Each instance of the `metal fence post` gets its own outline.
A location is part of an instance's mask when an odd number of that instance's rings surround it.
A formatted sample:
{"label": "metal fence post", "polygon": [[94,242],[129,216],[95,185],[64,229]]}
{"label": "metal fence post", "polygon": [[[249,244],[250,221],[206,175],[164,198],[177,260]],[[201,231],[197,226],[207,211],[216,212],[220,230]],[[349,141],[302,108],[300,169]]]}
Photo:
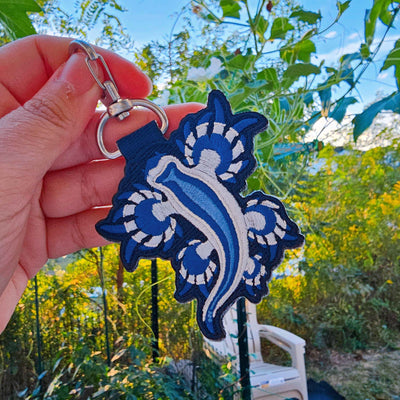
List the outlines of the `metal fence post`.
{"label": "metal fence post", "polygon": [[99,249],[99,256],[100,254],[99,261],[100,277],[102,292],[103,309],[104,317],[105,329],[106,347],[107,363],[109,367],[111,364],[110,345],[109,340],[108,321],[107,316],[108,312],[107,305],[106,292],[104,278],[104,265],[103,267],[104,260],[103,251],[101,247]]}
{"label": "metal fence post", "polygon": [[38,283],[37,276],[35,276],[34,281],[35,295],[35,299],[36,321],[36,326],[37,348],[38,357],[37,366],[37,372],[39,376],[43,371],[42,358],[41,340],[42,342],[40,330],[39,308],[38,287]]}
{"label": "metal fence post", "polygon": [[153,362],[155,362],[159,356],[159,334],[158,311],[158,279],[157,262],[156,258],[151,261],[151,284],[152,282],[151,291],[152,306],[151,313],[151,328],[153,333],[152,346],[152,354]]}
{"label": "metal fence post", "polygon": [[240,369],[241,398],[244,400],[251,400],[251,394],[250,373],[248,344],[247,325],[247,318],[245,302],[245,298],[241,297],[237,302],[237,312],[238,334],[239,359]]}

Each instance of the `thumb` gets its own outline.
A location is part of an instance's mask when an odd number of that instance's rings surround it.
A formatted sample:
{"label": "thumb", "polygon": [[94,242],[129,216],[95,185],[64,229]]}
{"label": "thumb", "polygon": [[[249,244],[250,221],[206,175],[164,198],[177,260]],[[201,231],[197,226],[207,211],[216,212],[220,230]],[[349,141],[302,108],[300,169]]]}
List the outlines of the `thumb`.
{"label": "thumb", "polygon": [[12,157],[13,169],[26,171],[31,177],[33,172],[42,176],[48,170],[59,155],[68,148],[71,143],[82,133],[93,114],[98,100],[101,94],[101,90],[91,75],[85,63],[85,55],[79,52],[73,54],[66,63],[59,67],[53,75],[35,95],[22,106],[3,117],[0,122],[1,138],[1,150],[3,161]]}

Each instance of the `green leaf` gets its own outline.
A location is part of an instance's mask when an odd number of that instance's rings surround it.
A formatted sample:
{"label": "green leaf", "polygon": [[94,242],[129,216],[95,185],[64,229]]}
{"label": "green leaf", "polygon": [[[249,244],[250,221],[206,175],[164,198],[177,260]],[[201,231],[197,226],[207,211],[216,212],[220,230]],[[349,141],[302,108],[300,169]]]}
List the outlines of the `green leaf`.
{"label": "green leaf", "polygon": [[23,397],[25,396],[28,391],[28,388],[25,388],[24,390],[17,392],[17,396],[22,398]]}
{"label": "green leaf", "polygon": [[252,80],[248,83],[246,85],[247,88],[260,90],[264,88],[267,84],[268,83],[264,80],[260,80],[256,79],[257,80]]}
{"label": "green leaf", "polygon": [[274,19],[273,24],[271,29],[270,40],[279,39],[284,39],[286,35],[287,31],[295,29],[293,25],[289,23],[289,19],[284,17],[279,17]]}
{"label": "green leaf", "polygon": [[395,75],[398,89],[400,89],[400,39],[398,40],[397,40],[394,47],[390,52],[387,57],[380,71],[388,69],[389,67],[394,66],[395,70]]}
{"label": "green leaf", "polygon": [[233,0],[220,0],[220,7],[222,8],[223,12],[223,17],[229,17],[231,18],[240,19],[240,12],[241,8],[237,1]]}
{"label": "green leaf", "polygon": [[303,34],[301,38],[301,41],[309,39],[313,36],[319,33],[317,28],[313,28],[311,29],[310,29]]}
{"label": "green leaf", "polygon": [[346,54],[340,59],[341,63],[339,70],[331,67],[325,67],[326,71],[331,74],[327,82],[332,85],[336,85],[343,81],[347,82],[351,86],[349,87],[354,87],[354,70],[350,62],[356,59],[361,59],[360,53],[353,53],[351,54]]}
{"label": "green leaf", "polygon": [[334,119],[339,123],[341,123],[346,113],[348,106],[357,102],[356,98],[352,97],[347,97],[338,102],[334,110],[329,113],[329,117],[333,118]]}
{"label": "green leaf", "polygon": [[36,2],[32,0],[0,0],[0,22],[4,27],[8,34],[13,40],[36,33],[36,31],[26,13],[29,12],[40,12],[42,10]]}
{"label": "green leaf", "polygon": [[374,119],[378,113],[384,110],[388,110],[400,114],[400,92],[395,92],[383,99],[371,105],[361,113],[356,116],[352,121],[354,126],[353,135],[354,141],[357,141],[358,137],[371,125]]}
{"label": "green leaf", "polygon": [[236,111],[240,108],[241,104],[247,99],[251,91],[252,90],[250,90],[246,88],[241,88],[237,90],[230,96],[229,97],[229,101],[233,110]]}
{"label": "green leaf", "polygon": [[221,21],[215,16],[216,15],[210,13],[206,14],[204,13],[200,13],[200,17],[208,22],[208,21],[212,22],[216,22],[217,23]]}
{"label": "green leaf", "polygon": [[47,370],[44,371],[39,375],[37,379],[39,380],[43,379],[43,377],[47,374]]}
{"label": "green leaf", "polygon": [[336,74],[339,72],[334,68],[332,67],[325,67],[326,71],[327,72],[335,75]]}
{"label": "green leaf", "polygon": [[338,11],[338,15],[336,19],[337,21],[345,11],[349,8],[351,1],[352,0],[348,0],[343,3],[340,3],[338,0],[336,4]]}
{"label": "green leaf", "polygon": [[351,67],[349,68],[343,68],[339,76],[340,79],[345,81],[346,82],[352,87],[354,86],[354,71]]}
{"label": "green leaf", "polygon": [[128,349],[124,348],[120,350],[119,349],[118,353],[117,353],[112,357],[111,362],[114,362],[123,356],[127,350]]}
{"label": "green leaf", "polygon": [[256,56],[251,54],[247,55],[246,55],[239,54],[234,57],[228,61],[227,60],[226,64],[228,68],[238,69],[243,71],[249,69],[249,68],[254,61]]}
{"label": "green leaf", "polygon": [[275,69],[271,67],[270,68],[266,68],[258,73],[257,75],[257,79],[260,80],[264,80],[273,84],[273,89],[278,89],[280,86],[277,73]]}
{"label": "green leaf", "polygon": [[59,365],[63,358],[64,357],[61,357],[57,359],[53,367],[52,372],[56,372],[55,371]]}
{"label": "green leaf", "polygon": [[316,112],[312,113],[311,117],[306,121],[302,127],[304,128],[306,132],[310,130],[313,125],[321,118],[321,113],[319,112]]}
{"label": "green leaf", "polygon": [[289,47],[285,47],[280,50],[280,57],[289,64],[293,64],[296,60],[302,61],[309,64],[311,57],[311,53],[316,53],[315,43],[308,39],[306,40],[302,40]]}
{"label": "green leaf", "polygon": [[237,85],[238,89],[234,91],[230,96],[229,94],[229,100],[231,104],[232,108],[235,112],[248,108],[248,105],[246,101],[252,94],[258,93],[263,90],[270,90],[271,85],[264,80],[255,80],[243,85],[243,83]]}
{"label": "green leaf", "polygon": [[287,98],[285,97],[281,97],[280,99],[279,97],[279,102],[280,110],[283,111],[289,112],[290,110],[290,104]]}
{"label": "green leaf", "polygon": [[297,59],[304,62],[308,62],[310,61],[311,53],[315,53],[316,51],[315,43],[310,40],[304,40],[302,41],[297,43],[295,47],[295,51],[297,52]]}
{"label": "green leaf", "polygon": [[389,26],[392,21],[393,15],[392,11],[389,10],[391,9],[386,9],[382,8],[379,18],[384,25]]}
{"label": "green leaf", "polygon": [[109,390],[111,386],[109,385],[104,385],[106,386],[101,386],[97,392],[93,393],[93,398],[95,398],[100,396],[107,392]]}
{"label": "green leaf", "polygon": [[326,117],[328,115],[329,107],[330,109],[331,97],[331,87],[328,87],[319,91],[318,92],[321,102],[322,109],[321,114],[321,115]]}
{"label": "green leaf", "polygon": [[311,92],[309,92],[304,95],[304,99],[303,100],[306,105],[307,106],[308,106],[313,103],[314,99],[313,101],[313,93]]}
{"label": "green leaf", "polygon": [[351,66],[351,62],[357,60],[361,60],[362,58],[360,53],[359,52],[356,52],[352,53],[344,54],[340,59],[340,63],[343,65],[352,67]]}
{"label": "green leaf", "polygon": [[296,63],[298,64],[293,64],[288,66],[288,68],[284,71],[283,76],[285,79],[289,79],[294,82],[302,76],[307,76],[313,74],[318,74],[321,72],[319,67],[316,66],[312,64],[306,63]]}
{"label": "green leaf", "polygon": [[386,21],[387,17],[384,16],[388,8],[392,1],[393,0],[374,0],[374,3],[371,9],[366,11],[364,23],[365,27],[365,41],[368,46],[370,46],[373,40],[375,32],[376,24],[378,18],[381,14]]}
{"label": "green leaf", "polygon": [[294,10],[289,17],[290,18],[296,18],[300,21],[310,24],[314,24],[319,20],[321,19],[321,15],[320,12],[316,13],[311,11],[306,11],[299,7],[296,7],[298,8]]}
{"label": "green leaf", "polygon": [[367,59],[370,55],[370,51],[368,46],[364,43],[362,43],[360,49],[360,53],[363,59]]}
{"label": "green leaf", "polygon": [[264,35],[267,29],[269,24],[267,20],[261,15],[257,18],[256,24],[254,28],[256,33],[259,37],[262,42],[266,42],[265,41]]}

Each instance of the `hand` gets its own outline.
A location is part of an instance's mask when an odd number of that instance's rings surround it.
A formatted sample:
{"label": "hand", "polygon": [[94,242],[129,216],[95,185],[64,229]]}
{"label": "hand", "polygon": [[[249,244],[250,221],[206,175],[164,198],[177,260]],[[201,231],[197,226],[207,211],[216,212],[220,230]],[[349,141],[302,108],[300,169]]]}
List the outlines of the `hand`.
{"label": "hand", "polygon": [[[31,36],[0,48],[0,295],[0,333],[4,329],[29,280],[36,274],[49,258],[55,258],[81,249],[104,245],[106,241],[98,235],[94,227],[96,222],[108,213],[107,207],[95,208],[111,204],[111,199],[123,174],[124,163],[123,159],[94,161],[103,158],[96,143],[96,130],[100,115],[95,109],[102,92],[89,72],[84,59],[85,55],[80,52],[68,57],[70,39],[42,36]],[[148,78],[132,64],[110,52],[97,49],[109,66],[122,97],[133,98],[143,98],[151,92],[151,84]],[[123,121],[109,121],[106,130],[106,147],[112,151],[114,142],[120,137],[142,126],[155,118],[151,111],[134,111],[132,116]],[[166,107],[171,130],[175,129],[184,115],[198,110],[201,106],[196,103]]]}

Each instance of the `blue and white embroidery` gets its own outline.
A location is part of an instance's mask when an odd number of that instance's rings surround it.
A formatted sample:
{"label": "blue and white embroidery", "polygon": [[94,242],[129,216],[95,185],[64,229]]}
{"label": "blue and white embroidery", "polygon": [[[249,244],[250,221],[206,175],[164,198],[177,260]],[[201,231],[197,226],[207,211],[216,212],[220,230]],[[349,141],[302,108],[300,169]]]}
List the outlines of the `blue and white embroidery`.
{"label": "blue and white embroidery", "polygon": [[272,270],[280,263],[285,249],[299,247],[304,239],[295,223],[289,219],[282,204],[278,199],[258,191],[244,197],[239,194],[245,187],[247,179],[256,166],[253,154],[253,137],[267,127],[267,119],[258,113],[248,112],[233,115],[228,102],[222,93],[214,91],[210,93],[207,107],[199,112],[185,117],[176,131],[166,141],[154,121],[119,141],[118,145],[127,162],[125,175],[113,200],[113,207],[106,219],[98,223],[96,229],[107,239],[121,242],[121,259],[128,271],[135,269],[140,258],[151,258],[158,257],[170,259],[176,274],[176,300],[183,302],[198,299],[197,318],[199,326],[204,335],[212,339],[220,339],[225,336],[222,320],[225,310],[236,301],[238,297],[244,296],[253,302],[259,302],[268,292],[267,282],[270,278]]}

